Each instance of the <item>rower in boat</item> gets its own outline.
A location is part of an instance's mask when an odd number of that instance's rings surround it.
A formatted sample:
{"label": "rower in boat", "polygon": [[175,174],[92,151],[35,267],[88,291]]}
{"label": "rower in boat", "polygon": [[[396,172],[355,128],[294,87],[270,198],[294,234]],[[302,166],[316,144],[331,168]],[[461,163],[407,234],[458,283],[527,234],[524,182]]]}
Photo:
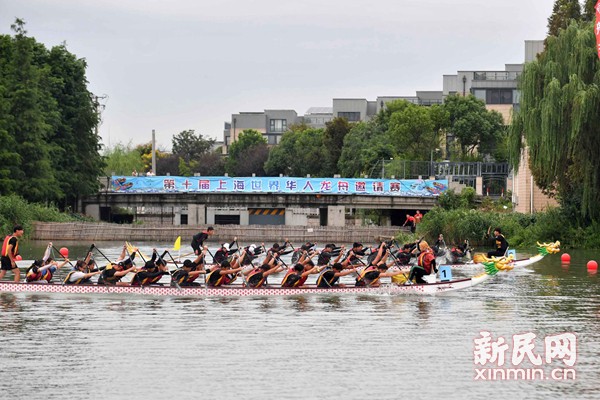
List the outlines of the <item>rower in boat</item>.
{"label": "rower in boat", "polygon": [[313,249],[316,245],[315,243],[307,242],[304,244],[299,248],[295,250],[294,251],[291,258],[292,263],[296,264],[305,251],[310,253],[316,251]]}
{"label": "rower in boat", "polygon": [[66,257],[62,263],[55,261],[51,255],[52,247],[52,243],[50,241],[41,260],[35,260],[31,266],[26,270],[26,282],[50,282],[53,276],[56,272],[59,269],[69,262],[69,261]]}
{"label": "rower in boat", "polygon": [[[390,254],[390,250],[385,242],[381,242],[377,251],[368,266],[361,271],[356,279],[355,286],[365,286],[376,287],[380,285],[380,277],[392,277],[401,273],[403,273],[398,269],[392,270],[388,270],[389,267],[386,263]],[[389,265],[393,265],[396,261],[392,261]]]}
{"label": "rower in boat", "polygon": [[345,246],[337,247],[333,244],[329,243],[331,244],[326,244],[322,251],[320,253],[317,262],[317,266],[322,267],[328,265],[333,257],[337,258],[332,262],[335,263],[339,262],[344,253]]}
{"label": "rower in boat", "polygon": [[[505,256],[509,245],[505,237],[501,232],[501,228],[498,227],[493,230],[494,242],[496,247],[495,250],[489,251],[487,254],[488,257],[494,257],[492,256],[500,257]],[[489,232],[490,228],[488,228],[487,236],[489,236]]]}
{"label": "rower in boat", "polygon": [[362,263],[362,257],[365,256],[367,249],[365,249],[361,243],[356,242],[352,244],[352,249],[347,253],[345,258],[342,263],[343,267],[346,268],[351,265],[354,265]]}
{"label": "rower in boat", "polygon": [[237,273],[242,270],[241,261],[246,256],[246,251],[245,248],[238,257],[234,257],[232,261],[226,260],[219,264],[214,265],[207,274],[206,279],[207,286],[216,287],[226,285],[233,282]]}
{"label": "rower in boat", "polygon": [[289,243],[288,239],[286,239],[282,247],[279,243],[274,243],[272,247],[266,251],[266,257],[263,263],[269,263],[273,257],[274,258],[277,259],[284,255],[286,255],[294,252],[294,250]]}
{"label": "rower in boat", "polygon": [[395,269],[393,270],[389,269],[387,264],[383,262],[376,265],[371,264],[361,272],[359,276],[356,280],[356,286],[359,287],[364,286],[373,287],[377,287],[381,285],[380,279],[383,277],[393,277],[403,273],[403,271],[399,269]]}
{"label": "rower in boat", "polygon": [[346,285],[339,283],[339,278],[350,274],[355,272],[357,268],[352,268],[344,269],[343,263],[334,263],[331,268],[327,268],[321,273],[317,279],[317,287],[323,288],[340,287],[346,287]]}
{"label": "rower in boat", "polygon": [[153,284],[158,284],[158,282],[163,276],[169,274],[167,265],[165,261],[158,253],[156,249],[153,249],[153,254],[151,259],[147,261],[142,269],[135,274],[131,281],[131,286],[145,286]]}
{"label": "rower in boat", "polygon": [[244,255],[241,259],[240,264],[244,267],[251,265],[253,260],[255,260],[259,255],[263,253],[264,243],[260,246],[257,246],[254,244],[244,247],[243,251]]}
{"label": "rower in boat", "polygon": [[106,269],[103,270],[99,278],[98,283],[100,285],[108,285],[129,286],[131,282],[122,282],[121,279],[130,272],[134,272],[136,268],[133,263],[131,258],[128,258],[123,261],[121,261],[115,264],[109,264]]}
{"label": "rower in boat", "polygon": [[215,252],[213,262],[219,264],[228,259],[230,255],[238,250],[239,247],[233,248],[237,241],[237,237],[235,237],[231,243],[222,243],[220,248]]}
{"label": "rower in boat", "polygon": [[281,287],[292,288],[296,288],[303,287],[306,280],[310,274],[318,273],[319,269],[315,266],[313,262],[309,260],[308,262],[304,263],[298,263],[288,270],[281,283]]}
{"label": "rower in boat", "polygon": [[88,273],[87,265],[84,260],[77,260],[75,265],[72,271],[70,271],[64,280],[62,284],[71,284],[75,285],[84,284],[91,284],[91,277],[102,273],[102,271],[96,270]]}
{"label": "rower in boat", "polygon": [[257,288],[262,287],[266,283],[266,279],[269,275],[283,271],[283,265],[281,261],[277,261],[273,256],[268,263],[264,263],[259,267],[249,271],[245,280],[247,287]]}
{"label": "rower in boat", "polygon": [[429,283],[423,279],[423,276],[431,274],[432,270],[436,273],[438,272],[437,270],[435,256],[431,248],[426,241],[420,241],[419,246],[420,253],[417,258],[417,265],[415,265],[411,268],[407,283],[415,282],[419,284]]}
{"label": "rower in boat", "polygon": [[173,272],[171,283],[173,287],[178,285],[182,287],[191,286],[200,286],[200,283],[194,281],[201,275],[206,274],[202,261],[206,252],[207,247],[205,245],[203,252],[193,261],[187,258],[183,263],[182,267]]}

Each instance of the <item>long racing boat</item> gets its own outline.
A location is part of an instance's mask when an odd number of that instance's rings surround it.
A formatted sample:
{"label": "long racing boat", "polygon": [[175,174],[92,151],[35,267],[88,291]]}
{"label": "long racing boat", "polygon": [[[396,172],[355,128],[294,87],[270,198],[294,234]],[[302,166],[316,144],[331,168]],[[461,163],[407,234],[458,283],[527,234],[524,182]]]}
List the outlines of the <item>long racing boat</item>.
{"label": "long racing boat", "polygon": [[[513,267],[520,268],[531,265],[543,259],[546,255],[559,253],[560,249],[560,242],[558,241],[552,243],[537,243],[538,254],[528,258],[522,259],[513,259],[507,256],[506,258]],[[453,269],[483,267],[485,262],[490,262],[495,257],[489,258],[480,253],[476,253],[473,257],[473,261],[472,262],[456,264],[443,264],[448,265]]]}
{"label": "long racing boat", "polygon": [[352,286],[324,288],[319,288],[314,285],[296,288],[285,288],[277,286],[254,288],[245,287],[241,285],[233,285],[214,287],[201,286],[187,287],[179,287],[154,285],[144,286],[120,286],[88,284],[84,285],[66,285],[55,283],[33,283],[0,281],[0,293],[54,293],[77,294],[125,294],[151,296],[196,297],[236,297],[289,296],[311,294],[385,294],[389,295],[414,293],[415,294],[433,294],[465,289],[476,285],[488,279],[492,276],[484,273],[475,277],[428,284],[418,284],[406,285],[386,284],[376,287],[358,287]]}
{"label": "long racing boat", "polygon": [[242,285],[233,285],[213,287],[204,286],[182,287],[174,287],[169,285],[123,286],[88,284],[79,285],[52,283],[31,282],[33,283],[4,281],[0,282],[0,293],[52,293],[75,294],[111,294],[182,297],[235,297],[290,296],[310,294],[375,294],[386,295],[409,294],[436,294],[465,289],[479,284],[489,279],[500,271],[508,271],[513,269],[509,259],[501,258],[483,262],[486,271],[474,277],[444,281],[440,281],[424,284],[383,284],[379,286],[351,286],[320,288],[313,285],[308,285],[303,287],[289,288],[274,286],[255,288],[246,287]]}

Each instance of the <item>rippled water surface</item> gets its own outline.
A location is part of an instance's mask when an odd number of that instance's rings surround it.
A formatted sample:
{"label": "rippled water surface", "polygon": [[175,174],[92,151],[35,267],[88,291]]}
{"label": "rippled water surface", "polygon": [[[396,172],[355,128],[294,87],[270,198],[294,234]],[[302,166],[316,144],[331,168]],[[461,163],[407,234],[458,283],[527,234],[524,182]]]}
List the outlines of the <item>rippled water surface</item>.
{"label": "rippled water surface", "polygon": [[[227,298],[195,299],[149,298],[103,295],[54,295],[0,294],[0,393],[2,399],[199,399],[290,399],[511,398],[600,398],[598,364],[600,352],[600,294],[596,272],[587,270],[586,262],[599,254],[572,251],[573,263],[562,266],[558,255],[548,257],[533,266],[503,274],[479,286],[443,296],[323,295],[271,298]],[[510,341],[513,335],[528,332],[538,334],[537,348],[543,348],[543,337],[565,332],[576,332],[578,349],[575,381],[537,380],[485,381],[475,380],[474,341],[483,329]],[[119,252],[113,243],[101,248],[110,259]],[[565,367],[560,360],[555,360],[552,367]]]}

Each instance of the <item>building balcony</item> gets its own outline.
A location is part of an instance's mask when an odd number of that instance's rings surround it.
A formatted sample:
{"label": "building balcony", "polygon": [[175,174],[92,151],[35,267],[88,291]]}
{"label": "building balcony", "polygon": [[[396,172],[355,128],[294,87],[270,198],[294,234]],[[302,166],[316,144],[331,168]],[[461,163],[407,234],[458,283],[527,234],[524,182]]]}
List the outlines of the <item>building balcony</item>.
{"label": "building balcony", "polygon": [[502,81],[511,80],[513,81],[518,79],[522,72],[510,71],[474,71],[473,74],[473,81]]}

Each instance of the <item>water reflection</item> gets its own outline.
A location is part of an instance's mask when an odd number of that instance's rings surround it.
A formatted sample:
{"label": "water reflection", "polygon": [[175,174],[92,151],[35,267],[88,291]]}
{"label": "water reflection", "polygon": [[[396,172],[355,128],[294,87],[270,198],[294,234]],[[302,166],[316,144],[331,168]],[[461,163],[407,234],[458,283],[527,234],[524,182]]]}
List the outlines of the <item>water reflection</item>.
{"label": "water reflection", "polygon": [[[284,297],[210,298],[163,298],[109,294],[91,295],[24,295],[0,294],[0,331],[3,335],[3,350],[0,354],[0,391],[4,397],[35,399],[62,398],[102,398],[253,399],[278,398],[292,399],[323,398],[361,399],[432,398],[500,398],[509,397],[530,398],[598,398],[597,356],[600,352],[600,298],[597,274],[589,274],[582,256],[572,252],[573,261],[567,269],[556,258],[548,258],[528,269],[511,271],[472,289],[441,296],[315,295]],[[509,338],[516,333],[535,332],[539,338],[563,332],[576,332],[578,339],[577,382],[479,382],[473,380],[473,340],[482,329]],[[14,371],[27,371],[28,376],[46,376],[53,370],[51,385],[31,385],[13,378]],[[404,377],[408,371],[437,371],[433,383],[408,383]],[[72,382],[81,382],[81,365],[96,378],[85,382],[85,390]],[[113,257],[119,248],[103,246],[107,256]]]}

